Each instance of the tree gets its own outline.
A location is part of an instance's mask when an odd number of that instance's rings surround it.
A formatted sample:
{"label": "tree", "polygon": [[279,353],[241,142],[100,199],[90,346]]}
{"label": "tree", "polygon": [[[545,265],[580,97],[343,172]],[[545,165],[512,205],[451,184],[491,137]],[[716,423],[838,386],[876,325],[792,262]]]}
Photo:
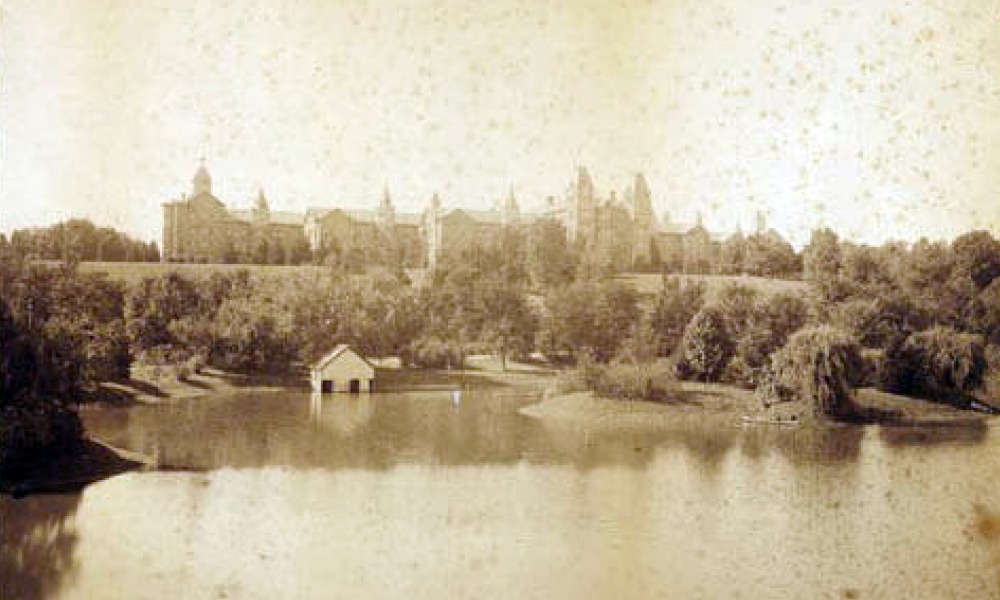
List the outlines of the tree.
{"label": "tree", "polygon": [[725,239],[722,244],[720,250],[720,274],[740,274],[745,272],[746,266],[746,247],[747,243],[746,239],[741,232],[737,232]]}
{"label": "tree", "polygon": [[915,333],[909,336],[903,344],[891,350],[887,355],[891,375],[888,382],[890,391],[912,394],[933,399],[952,401],[961,401],[963,395],[972,391],[980,384],[986,371],[985,345],[982,336],[960,332],[944,327],[935,327],[928,330]]}
{"label": "tree", "polygon": [[566,229],[562,223],[552,218],[543,218],[531,224],[527,239],[527,255],[526,260],[532,285],[540,289],[546,289],[554,286],[565,285],[572,281],[577,268],[577,255],[571,251],[567,239]]}
{"label": "tree", "polygon": [[719,309],[707,307],[700,310],[692,319],[685,329],[681,347],[681,359],[678,363],[679,375],[683,378],[710,381],[717,381],[731,358],[732,352],[732,344],[727,336],[724,318]]}
{"label": "tree", "polygon": [[805,303],[797,296],[787,293],[781,293],[771,296],[758,297],[743,329],[730,338],[734,343],[734,355],[727,369],[726,377],[737,383],[755,386],[760,382],[770,362],[771,355],[785,344],[790,335],[804,326],[808,318],[808,309]]}
{"label": "tree", "polygon": [[985,288],[995,279],[1000,276],[1000,241],[996,240],[989,232],[982,230],[967,233],[953,240],[952,246],[960,276],[969,277],[980,291]]}
{"label": "tree", "polygon": [[673,353],[681,341],[686,325],[705,303],[705,286],[700,282],[673,277],[662,277],[661,287],[653,303],[649,319],[649,328],[654,333],[657,355],[665,357]]}
{"label": "tree", "polygon": [[1000,278],[995,280],[978,294],[970,311],[970,320],[969,324],[971,330],[982,335],[991,343],[1000,344]]}
{"label": "tree", "polygon": [[766,277],[794,277],[801,273],[802,266],[799,258],[790,244],[783,239],[775,232],[769,232],[752,234],[746,238],[742,267],[745,272],[752,275]]}
{"label": "tree", "polygon": [[285,372],[296,355],[289,317],[271,303],[248,297],[228,297],[220,307],[214,323],[214,340],[211,357],[212,362],[218,366],[242,372]]}
{"label": "tree", "polygon": [[750,327],[751,323],[759,297],[758,292],[750,286],[738,283],[727,283],[719,291],[713,303],[722,317],[727,337],[734,341],[741,337]]}
{"label": "tree", "polygon": [[861,370],[861,360],[859,348],[855,340],[848,333],[826,326],[804,328],[793,334],[785,345],[772,357],[772,369],[779,386],[789,391],[792,396],[807,403],[814,417],[850,418],[856,413],[850,383],[850,375]]}
{"label": "tree", "polygon": [[552,290],[545,299],[538,340],[542,351],[552,357],[587,353],[599,362],[606,362],[616,355],[640,315],[637,292],[629,286],[615,281],[577,281],[569,286]]}
{"label": "tree", "polygon": [[813,230],[809,243],[803,250],[803,275],[806,280],[811,282],[818,288],[824,299],[831,301],[842,300],[847,294],[840,275],[843,264],[841,249],[837,235],[831,230],[827,228]]}
{"label": "tree", "polygon": [[170,333],[170,323],[192,313],[201,305],[202,299],[194,282],[181,276],[176,271],[163,276],[154,278],[145,278],[128,292],[125,304],[125,327],[131,346],[136,353],[150,350],[157,346],[169,345],[177,343],[175,336]]}
{"label": "tree", "polygon": [[480,293],[479,299],[480,303],[479,308],[483,313],[480,335],[483,340],[492,345],[500,356],[502,370],[506,370],[507,356],[511,352],[520,357],[527,356],[530,352],[537,327],[537,319],[527,302],[525,294],[520,290],[504,286],[493,287],[488,285]]}

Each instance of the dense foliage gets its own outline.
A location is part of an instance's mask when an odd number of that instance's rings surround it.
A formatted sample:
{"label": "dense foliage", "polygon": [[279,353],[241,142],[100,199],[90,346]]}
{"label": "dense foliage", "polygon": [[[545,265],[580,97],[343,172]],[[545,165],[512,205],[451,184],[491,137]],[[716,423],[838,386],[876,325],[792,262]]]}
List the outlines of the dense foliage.
{"label": "dense foliage", "polygon": [[583,391],[591,391],[606,398],[654,401],[667,401],[673,398],[677,390],[676,381],[670,361],[664,360],[641,362],[616,361],[606,364],[599,363],[583,358],[575,366],[560,373],[553,382],[549,390],[556,394],[566,394]]}
{"label": "dense foliage", "polygon": [[732,340],[727,334],[725,321],[726,317],[718,308],[706,307],[695,314],[685,329],[681,345],[681,357],[677,365],[679,375],[683,378],[705,381],[718,381],[732,355]]}
{"label": "dense foliage", "polygon": [[21,253],[7,246],[0,254],[0,463],[18,459],[40,449],[70,446],[78,440],[82,430],[79,419],[68,403],[105,380],[127,377],[131,360],[123,320],[123,286],[102,276],[80,274],[70,266],[55,268],[30,264]]}
{"label": "dense foliage", "polygon": [[888,372],[882,384],[893,391],[924,397],[961,402],[963,395],[972,391],[982,382],[987,366],[983,338],[975,334],[961,333],[941,326],[912,334],[900,345],[891,349],[886,358]]}
{"label": "dense foliage", "polygon": [[639,296],[630,286],[611,280],[579,280],[567,286],[553,289],[546,295],[537,340],[538,349],[549,358],[554,359],[586,355],[600,362],[606,362],[614,357],[628,337],[633,324],[640,318]]}
{"label": "dense foliage", "polygon": [[[409,277],[395,260],[389,266],[354,269],[336,260],[323,273],[216,271],[186,277],[175,272],[126,285],[99,275],[81,273],[73,266],[80,258],[111,258],[113,235],[86,223],[72,222],[0,240],[0,461],[36,448],[66,444],[80,435],[79,421],[67,404],[104,382],[129,378],[132,362],[171,367],[181,379],[207,365],[242,373],[293,372],[343,342],[372,357],[399,356],[405,364],[433,368],[460,368],[469,354],[486,353],[523,359],[536,352],[553,361],[575,362],[582,387],[618,397],[661,399],[670,394],[673,376],[758,387],[770,401],[795,397],[809,402],[817,414],[841,416],[850,410],[851,387],[869,383],[888,390],[948,401],[962,400],[998,380],[986,357],[1000,357],[1000,243],[985,231],[971,232],[951,242],[889,243],[878,248],[841,241],[831,230],[817,230],[799,257],[775,235],[736,236],[722,245],[721,270],[732,273],[791,276],[801,260],[803,277],[813,286],[810,294],[775,293],[744,285],[728,285],[709,294],[703,284],[664,275],[660,288],[644,297],[630,284],[614,279],[607,253],[571,247],[557,221],[543,219],[520,231],[471,241],[451,248],[434,269]],[[69,259],[57,265],[41,264],[32,259],[54,256]]]}
{"label": "dense foliage", "polygon": [[804,328],[793,334],[785,345],[772,356],[773,383],[777,385],[778,391],[774,400],[793,398],[806,402],[815,417],[849,418],[854,412],[850,376],[861,369],[860,348],[849,334],[827,326]]}
{"label": "dense foliage", "polygon": [[820,296],[819,315],[854,336],[864,348],[881,351],[884,357],[879,375],[873,381],[882,389],[948,401],[975,391],[985,375],[984,344],[1000,344],[1000,242],[986,231],[974,231],[958,237],[951,244],[921,240],[912,244],[890,243],[877,247],[842,242],[830,230],[818,230],[803,252],[805,278],[813,283]]}
{"label": "dense foliage", "polygon": [[82,261],[137,262],[158,262],[160,258],[159,250],[154,242],[146,243],[132,238],[126,234],[108,227],[98,227],[88,220],[78,219],[71,219],[49,227],[17,230],[12,233],[10,243],[17,252],[34,259],[55,260],[66,262]]}

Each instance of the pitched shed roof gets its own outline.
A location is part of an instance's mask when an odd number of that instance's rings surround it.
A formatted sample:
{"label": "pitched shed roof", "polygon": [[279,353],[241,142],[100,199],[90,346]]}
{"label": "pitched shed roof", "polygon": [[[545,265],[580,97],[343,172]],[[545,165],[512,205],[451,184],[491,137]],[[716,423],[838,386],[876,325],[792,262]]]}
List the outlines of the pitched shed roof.
{"label": "pitched shed roof", "polygon": [[312,366],[313,369],[322,369],[346,352],[350,352],[366,363],[369,367],[374,368],[374,366],[367,359],[351,349],[348,344],[338,344],[333,350],[316,361]]}

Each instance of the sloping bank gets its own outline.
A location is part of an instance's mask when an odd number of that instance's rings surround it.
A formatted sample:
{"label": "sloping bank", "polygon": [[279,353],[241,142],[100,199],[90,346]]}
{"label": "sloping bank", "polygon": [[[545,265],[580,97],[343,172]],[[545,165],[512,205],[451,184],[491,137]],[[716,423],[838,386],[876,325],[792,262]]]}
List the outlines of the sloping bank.
{"label": "sloping bank", "polygon": [[538,403],[523,407],[518,411],[523,415],[543,420],[570,423],[598,428],[644,429],[671,429],[688,425],[729,427],[740,425],[743,415],[747,414],[754,401],[752,392],[731,386],[686,382],[678,382],[677,389],[668,400],[657,402],[603,397],[591,391],[580,391],[564,394],[548,394]]}
{"label": "sloping bank", "polygon": [[[649,402],[602,397],[590,391],[547,396],[538,403],[521,408],[519,412],[526,416],[549,421],[569,423],[597,428],[656,429],[672,429],[688,425],[728,427],[742,425],[797,425],[809,423],[811,411],[804,402],[786,402],[766,408],[762,407],[749,390],[724,385],[681,382],[675,399],[665,402]],[[847,421],[855,423],[873,423],[896,427],[981,427],[989,421],[990,415],[934,402],[896,395],[865,388],[856,391],[855,400],[857,413]]]}

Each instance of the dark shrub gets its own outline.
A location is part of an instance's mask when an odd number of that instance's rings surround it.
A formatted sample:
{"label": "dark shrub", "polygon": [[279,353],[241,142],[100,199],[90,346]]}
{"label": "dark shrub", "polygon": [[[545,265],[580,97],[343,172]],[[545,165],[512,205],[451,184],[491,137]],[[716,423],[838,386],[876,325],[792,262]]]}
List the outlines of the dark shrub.
{"label": "dark shrub", "polygon": [[885,387],[890,391],[939,400],[957,400],[974,389],[982,382],[987,366],[984,341],[981,335],[963,333],[944,327],[937,327],[910,335],[902,344],[888,352],[887,359],[889,372]]}
{"label": "dark shrub", "polygon": [[855,336],[861,345],[865,347],[886,348],[902,341],[911,333],[920,328],[926,326],[927,316],[909,299],[897,295],[872,298],[858,298],[846,301],[836,305],[830,310],[830,318],[833,325]]}
{"label": "dark shrub", "polygon": [[884,389],[889,375],[885,350],[878,348],[863,348],[860,354],[861,362],[859,371],[855,374],[851,374],[850,382],[853,387],[872,387]]}
{"label": "dark shrub", "polygon": [[789,335],[803,326],[808,319],[808,306],[799,298],[787,293],[763,296],[757,296],[752,306],[747,307],[738,298],[746,294],[730,294],[730,302],[721,306],[732,306],[738,318],[734,320],[720,307],[728,321],[727,334],[734,344],[734,355],[723,373],[723,380],[737,385],[756,386],[763,370],[769,365],[771,354],[786,343]]}
{"label": "dark shrub", "polygon": [[0,468],[36,455],[41,452],[57,452],[69,449],[79,442],[83,433],[82,424],[77,414],[72,408],[61,402],[24,397],[17,401],[0,404]]}
{"label": "dark shrub", "polygon": [[438,369],[453,368],[461,368],[463,364],[463,354],[460,348],[456,343],[433,336],[429,336],[414,341],[409,347],[405,349],[402,358],[406,364],[417,367]]}
{"label": "dark shrub", "polygon": [[592,365],[586,370],[584,378],[588,388],[600,395],[612,398],[659,401],[668,399],[675,391],[675,379],[668,361],[640,363],[614,363],[607,365]]}
{"label": "dark shrub", "polygon": [[670,356],[680,344],[686,326],[694,315],[704,306],[705,288],[704,284],[694,281],[684,281],[676,277],[663,277],[661,284],[661,289],[654,300],[649,319],[649,328],[656,344],[656,355],[661,356]]}
{"label": "dark shrub", "polygon": [[987,369],[980,390],[986,399],[993,399],[1000,398],[1000,345],[994,344],[989,344],[985,351],[985,355],[987,363]]}
{"label": "dark shrub", "polygon": [[853,337],[842,331],[826,326],[805,328],[792,335],[785,346],[772,356],[772,366],[777,386],[798,399],[808,403],[814,416],[850,417],[854,408],[851,391],[851,376],[861,369],[859,346]]}

